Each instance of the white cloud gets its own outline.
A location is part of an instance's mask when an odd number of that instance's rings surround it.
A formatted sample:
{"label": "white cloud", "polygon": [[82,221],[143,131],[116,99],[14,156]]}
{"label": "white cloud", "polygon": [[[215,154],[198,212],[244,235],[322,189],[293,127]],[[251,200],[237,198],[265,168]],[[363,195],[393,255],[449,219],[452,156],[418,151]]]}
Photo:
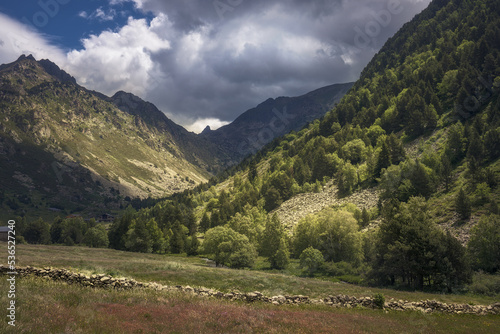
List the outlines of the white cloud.
{"label": "white cloud", "polygon": [[98,35],[93,35],[83,40],[83,50],[74,50],[68,53],[67,58],[68,70],[79,79],[79,83],[89,88],[97,90],[109,95],[121,90],[144,96],[145,92],[151,84],[151,75],[157,68],[152,59],[153,54],[162,50],[170,49],[170,42],[161,38],[152,30],[153,26],[149,25],[146,20],[129,18],[128,23],[118,31],[105,31]]}
{"label": "white cloud", "polygon": [[102,22],[107,21],[113,21],[116,15],[116,11],[114,9],[110,9],[107,11],[104,10],[103,7],[98,7],[93,13],[89,15],[88,13],[84,12],[80,13],[79,16],[86,19],[93,20],[97,20]]}
{"label": "white cloud", "polygon": [[2,29],[0,48],[0,64],[7,63],[14,61],[22,54],[30,55],[31,53],[36,59],[49,58],[54,62],[64,65],[66,57],[63,51],[59,48],[51,44],[46,36],[34,31],[30,28],[23,24],[10,18],[0,12],[0,25]]}
{"label": "white cloud", "polygon": [[206,127],[206,126],[210,126],[210,130],[215,130],[225,125],[229,124],[229,122],[222,121],[218,119],[214,118],[199,118],[193,123],[187,126],[186,127],[187,130],[193,132],[197,133],[201,133]]}

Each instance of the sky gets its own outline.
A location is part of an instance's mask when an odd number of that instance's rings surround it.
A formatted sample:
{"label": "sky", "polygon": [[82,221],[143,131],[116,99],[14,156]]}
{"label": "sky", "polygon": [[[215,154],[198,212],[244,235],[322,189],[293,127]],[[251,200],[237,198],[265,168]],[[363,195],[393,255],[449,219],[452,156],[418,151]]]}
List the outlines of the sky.
{"label": "sky", "polygon": [[0,63],[14,62],[21,54],[31,54],[37,59],[50,59],[74,77],[80,85],[110,96],[121,90],[130,92],[154,104],[170,118],[191,131],[200,132],[208,125],[215,129],[232,121],[242,113],[268,99],[283,96],[298,96],[327,85],[355,81],[372,57],[395,32],[430,4],[429,0],[182,0],[25,0],[0,2]]}

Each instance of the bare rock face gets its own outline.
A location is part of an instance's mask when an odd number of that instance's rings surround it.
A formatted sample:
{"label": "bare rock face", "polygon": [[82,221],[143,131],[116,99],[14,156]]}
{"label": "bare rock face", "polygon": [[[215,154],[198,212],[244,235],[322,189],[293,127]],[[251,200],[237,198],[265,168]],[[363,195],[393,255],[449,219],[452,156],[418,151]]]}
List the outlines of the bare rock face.
{"label": "bare rock face", "polygon": [[[41,59],[38,63],[44,68],[46,72],[54,77],[61,82],[69,82],[73,84],[77,83],[75,78],[70,75],[66,72],[62,70],[54,63],[49,60],[45,59]],[[33,61],[34,59],[30,54],[31,58]]]}

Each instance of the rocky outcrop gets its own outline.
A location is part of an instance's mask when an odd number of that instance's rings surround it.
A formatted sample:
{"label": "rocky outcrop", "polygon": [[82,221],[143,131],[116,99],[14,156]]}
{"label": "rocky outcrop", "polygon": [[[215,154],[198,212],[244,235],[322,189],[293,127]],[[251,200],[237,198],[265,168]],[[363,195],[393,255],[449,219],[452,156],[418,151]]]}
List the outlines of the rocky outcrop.
{"label": "rocky outcrop", "polygon": [[290,230],[302,219],[311,214],[316,213],[328,207],[344,205],[348,203],[353,203],[360,209],[370,209],[376,206],[379,198],[380,191],[375,188],[365,189],[343,198],[339,198],[338,193],[338,188],[330,182],[318,193],[305,193],[299,194],[286,201],[277,209],[270,214],[276,213],[281,222]]}
{"label": "rocky outcrop", "polygon": [[[65,269],[47,268],[17,267],[15,271],[19,277],[33,276],[73,284],[77,284],[88,287],[124,290],[138,288],[147,288],[159,291],[175,291],[192,294],[202,297],[211,297],[234,301],[257,302],[263,302],[275,305],[296,305],[307,304],[326,305],[334,307],[355,308],[377,308],[375,301],[372,297],[357,297],[344,295],[330,296],[323,298],[312,299],[307,296],[299,295],[281,295],[269,297],[258,291],[243,293],[237,291],[227,293],[203,287],[178,286],[170,286],[152,282],[146,283],[127,278],[115,278],[109,275],[101,274],[86,275],[81,273],[76,273]],[[434,313],[434,312],[455,314],[494,315],[500,315],[500,302],[490,305],[448,304],[433,300],[429,300],[414,302],[392,299],[384,304],[384,309],[399,311],[419,311],[425,313]],[[0,275],[13,271],[7,267],[0,265]]]}

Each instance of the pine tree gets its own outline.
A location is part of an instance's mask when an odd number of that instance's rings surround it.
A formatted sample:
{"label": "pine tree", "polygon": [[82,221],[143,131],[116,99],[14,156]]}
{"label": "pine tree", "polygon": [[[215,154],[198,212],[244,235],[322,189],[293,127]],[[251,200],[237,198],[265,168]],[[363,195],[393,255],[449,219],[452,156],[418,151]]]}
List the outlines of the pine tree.
{"label": "pine tree", "polygon": [[451,163],[456,163],[460,161],[464,156],[464,137],[463,132],[464,134],[464,129],[460,122],[455,124],[456,125],[451,126],[448,132],[448,137],[446,147],[447,154],[449,155]]}
{"label": "pine tree", "polygon": [[285,269],[286,267],[289,263],[290,259],[290,255],[285,237],[283,235],[280,239],[278,248],[274,255],[272,255],[269,259],[272,268],[275,269]]}
{"label": "pine tree", "polygon": [[436,128],[437,126],[438,121],[439,117],[434,105],[430,104],[429,106],[426,106],[424,115],[426,122],[426,127],[425,125],[426,130],[431,130]]}
{"label": "pine tree", "polygon": [[422,196],[428,199],[433,192],[433,188],[430,179],[424,166],[417,160],[416,162],[415,169],[410,177],[410,180],[414,189],[415,189],[416,195]]}
{"label": "pine tree", "polygon": [[171,240],[171,245],[170,245],[172,253],[177,254],[181,253],[185,251],[186,241],[186,235],[185,231],[183,227],[179,221],[176,221],[173,225],[172,230],[173,234]]}
{"label": "pine tree", "polygon": [[483,143],[477,132],[473,129],[469,139],[469,144],[467,152],[467,159],[469,159],[474,158],[479,165],[482,161],[484,156],[483,157],[484,148]]}
{"label": "pine tree", "polygon": [[484,140],[484,146],[488,155],[488,158],[492,161],[499,157],[500,157],[500,131],[497,129],[493,129],[486,132]]}
{"label": "pine tree", "polygon": [[416,94],[410,102],[408,106],[409,117],[408,122],[408,134],[415,136],[421,135],[424,131],[426,122],[425,116],[426,112],[426,107],[424,99],[420,95]]}
{"label": "pine tree", "polygon": [[110,248],[121,250],[125,250],[126,235],[129,230],[130,226],[132,223],[133,218],[136,213],[135,209],[130,206],[125,210],[125,213],[119,218],[114,220],[112,224],[108,233],[109,243]]}
{"label": "pine tree", "polygon": [[369,213],[366,208],[364,208],[362,209],[361,220],[362,226],[365,227],[370,223],[371,218]]}
{"label": "pine tree", "polygon": [[305,182],[309,182],[311,177],[311,172],[309,167],[306,163],[305,165],[303,161],[300,157],[296,157],[298,158],[294,161],[293,168],[294,174],[293,176],[299,185],[303,185]]}
{"label": "pine tree", "polygon": [[316,151],[313,158],[312,173],[312,181],[321,180],[319,181],[323,180],[324,175],[325,176],[331,176],[331,171],[329,167],[329,163],[327,158],[325,149],[323,147],[319,147]]}
{"label": "pine tree", "polygon": [[211,222],[209,217],[206,211],[205,211],[203,216],[200,222],[200,228],[202,232],[205,232],[211,228]]}
{"label": "pine tree", "polygon": [[252,160],[252,162],[250,163],[248,175],[248,179],[252,184],[256,178],[257,178],[258,174],[256,162]]}
{"label": "pine tree", "polygon": [[462,220],[466,220],[470,218],[471,214],[471,205],[469,197],[466,194],[462,188],[459,192],[456,198],[455,205],[455,209],[456,211],[459,215]]}
{"label": "pine tree", "polygon": [[358,176],[355,168],[350,162],[346,162],[339,170],[336,176],[337,178],[337,184],[339,191],[339,195],[344,196],[351,195],[357,185],[358,181]]}
{"label": "pine tree", "polygon": [[161,231],[156,222],[155,218],[151,218],[146,225],[147,230],[148,230],[152,243],[152,250],[154,253],[158,253],[160,254],[165,252],[167,245],[163,232]]}
{"label": "pine tree", "polygon": [[382,142],[381,150],[378,156],[377,161],[375,168],[375,177],[380,177],[382,169],[389,167],[391,164],[391,158],[389,150],[386,141]]}
{"label": "pine tree", "polygon": [[194,256],[198,255],[198,251],[200,246],[200,243],[196,235],[191,235],[188,241],[187,247],[186,248],[186,252],[188,256]]}
{"label": "pine tree", "polygon": [[210,227],[216,227],[222,225],[221,223],[221,219],[220,215],[219,210],[213,210],[211,215],[210,222]]}
{"label": "pine tree", "polygon": [[128,251],[146,253],[152,253],[152,243],[151,237],[145,223],[143,219],[139,219],[137,220],[133,220],[130,229],[127,233],[127,238],[125,244],[125,246]]}
{"label": "pine tree", "polygon": [[397,138],[397,136],[393,133],[387,137],[386,141],[387,147],[390,153],[390,160],[391,164],[397,165],[400,162],[404,160],[405,156],[405,151],[401,140]]}
{"label": "pine tree", "polygon": [[261,248],[260,255],[267,257],[272,267],[278,269],[284,263],[288,250],[286,244],[285,233],[284,228],[275,213],[272,218],[268,218],[264,232],[261,244]]}
{"label": "pine tree", "polygon": [[272,187],[270,187],[266,192],[264,195],[265,202],[264,209],[268,212],[270,212],[278,207],[283,201],[281,197],[280,193],[276,188]]}
{"label": "pine tree", "polygon": [[446,192],[448,192],[452,178],[452,168],[451,163],[447,155],[443,154],[441,158],[441,178],[445,184],[445,188]]}

